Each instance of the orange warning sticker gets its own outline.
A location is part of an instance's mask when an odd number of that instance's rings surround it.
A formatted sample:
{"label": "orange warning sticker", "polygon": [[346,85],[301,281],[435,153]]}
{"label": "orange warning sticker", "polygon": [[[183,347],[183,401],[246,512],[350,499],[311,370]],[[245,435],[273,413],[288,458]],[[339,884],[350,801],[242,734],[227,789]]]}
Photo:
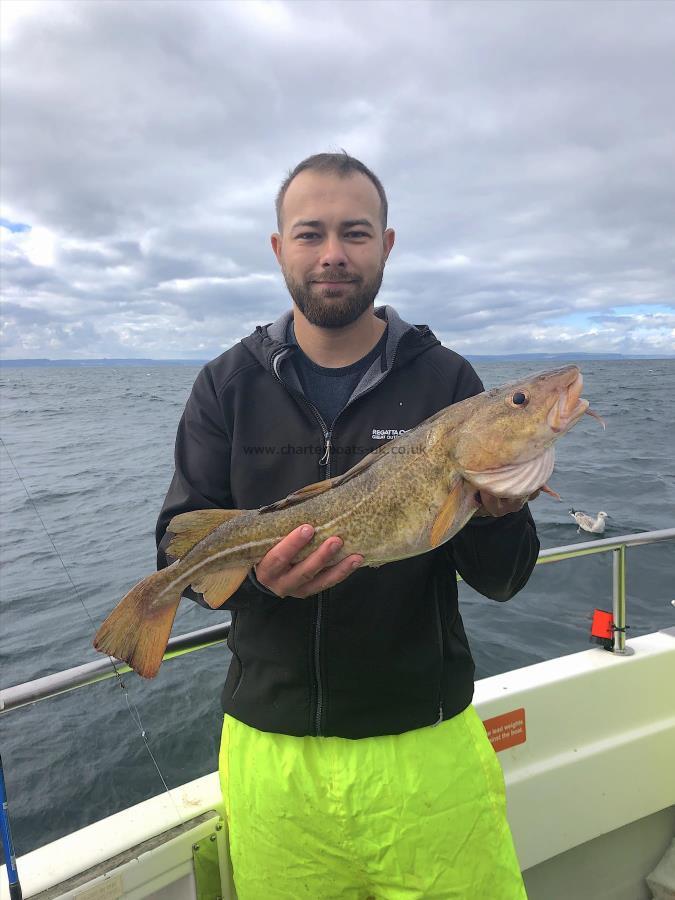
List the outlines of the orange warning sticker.
{"label": "orange warning sticker", "polygon": [[524,708],[520,708],[489,719],[483,722],[488,737],[497,752],[526,742],[525,712]]}

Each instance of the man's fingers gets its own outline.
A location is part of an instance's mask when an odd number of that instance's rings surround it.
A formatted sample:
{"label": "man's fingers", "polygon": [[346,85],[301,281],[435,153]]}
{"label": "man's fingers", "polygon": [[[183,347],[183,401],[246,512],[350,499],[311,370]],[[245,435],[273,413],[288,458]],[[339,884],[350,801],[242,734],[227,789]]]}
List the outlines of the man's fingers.
{"label": "man's fingers", "polygon": [[314,536],[314,529],[310,526],[299,526],[271,549],[255,567],[256,578],[261,584],[281,597],[288,596],[305,597],[338,583],[364,560],[358,553],[336,563],[335,557],[343,547],[343,540],[336,535],[328,538],[302,561],[296,562],[297,556]]}
{"label": "man's fingers", "polygon": [[302,591],[303,596],[313,592],[306,590],[307,585],[313,582],[315,578],[327,568],[335,566],[335,557],[342,547],[343,543],[339,537],[335,536],[325,541],[305,559],[292,566],[287,572],[280,576],[279,581],[284,593],[298,596],[298,588]]}
{"label": "man's fingers", "polygon": [[486,514],[496,517],[500,517],[509,513],[519,511],[529,499],[533,499],[539,493],[537,492],[530,497],[514,498],[500,498],[486,491],[480,491],[476,499],[481,501],[482,506],[482,510],[479,508],[478,515]]}
{"label": "man's fingers", "polygon": [[361,555],[353,554],[333,565],[328,566],[310,581],[295,590],[288,591],[292,596],[307,597],[316,594],[341,582],[360,566],[363,560]]}
{"label": "man's fingers", "polygon": [[256,567],[256,578],[261,573],[266,582],[279,577],[289,571],[295,559],[299,553],[310,541],[314,534],[314,528],[308,524],[304,524],[295,529],[275,545],[261,560]]}

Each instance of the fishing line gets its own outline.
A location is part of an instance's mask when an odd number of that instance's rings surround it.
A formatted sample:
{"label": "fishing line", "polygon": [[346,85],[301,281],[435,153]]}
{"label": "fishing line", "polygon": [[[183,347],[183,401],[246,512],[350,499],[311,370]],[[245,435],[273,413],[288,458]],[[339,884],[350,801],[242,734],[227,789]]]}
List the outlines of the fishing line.
{"label": "fishing line", "polygon": [[[119,686],[123,691],[130,716],[137,727],[144,744],[165,790],[169,796],[180,825],[183,821],[181,814],[148,742],[147,732],[142,723],[141,716],[131,696],[113,657],[107,656],[115,673]],[[70,573],[63,560],[31,494],[14,461],[1,435],[0,441],[15,472],[48,538],[55,553],[58,558],[69,581],[94,631],[97,627]]]}

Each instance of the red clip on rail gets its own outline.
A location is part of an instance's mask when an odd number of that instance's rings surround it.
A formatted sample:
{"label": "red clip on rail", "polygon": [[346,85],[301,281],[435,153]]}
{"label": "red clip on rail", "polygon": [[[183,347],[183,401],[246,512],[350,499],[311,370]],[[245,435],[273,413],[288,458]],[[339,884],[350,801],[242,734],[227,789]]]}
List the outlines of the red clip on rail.
{"label": "red clip on rail", "polygon": [[597,609],[594,609],[590,637],[590,642],[599,644],[606,649],[613,649],[613,634],[614,630],[613,613]]}

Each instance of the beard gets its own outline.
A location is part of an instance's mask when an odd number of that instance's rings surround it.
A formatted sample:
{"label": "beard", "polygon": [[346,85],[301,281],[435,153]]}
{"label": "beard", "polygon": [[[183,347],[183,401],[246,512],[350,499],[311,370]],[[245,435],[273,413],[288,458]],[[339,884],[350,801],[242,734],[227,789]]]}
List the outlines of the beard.
{"label": "beard", "polygon": [[[294,280],[286,271],[282,270],[287,287],[294,302],[309,322],[313,325],[325,328],[339,328],[349,325],[361,316],[373,303],[378,293],[383,279],[384,263],[382,263],[378,272],[368,281],[359,280],[347,286],[343,291],[329,290],[325,286],[308,282],[302,283]],[[327,280],[334,276],[329,272],[323,272],[320,277]],[[343,272],[335,276],[335,281],[346,280]]]}

